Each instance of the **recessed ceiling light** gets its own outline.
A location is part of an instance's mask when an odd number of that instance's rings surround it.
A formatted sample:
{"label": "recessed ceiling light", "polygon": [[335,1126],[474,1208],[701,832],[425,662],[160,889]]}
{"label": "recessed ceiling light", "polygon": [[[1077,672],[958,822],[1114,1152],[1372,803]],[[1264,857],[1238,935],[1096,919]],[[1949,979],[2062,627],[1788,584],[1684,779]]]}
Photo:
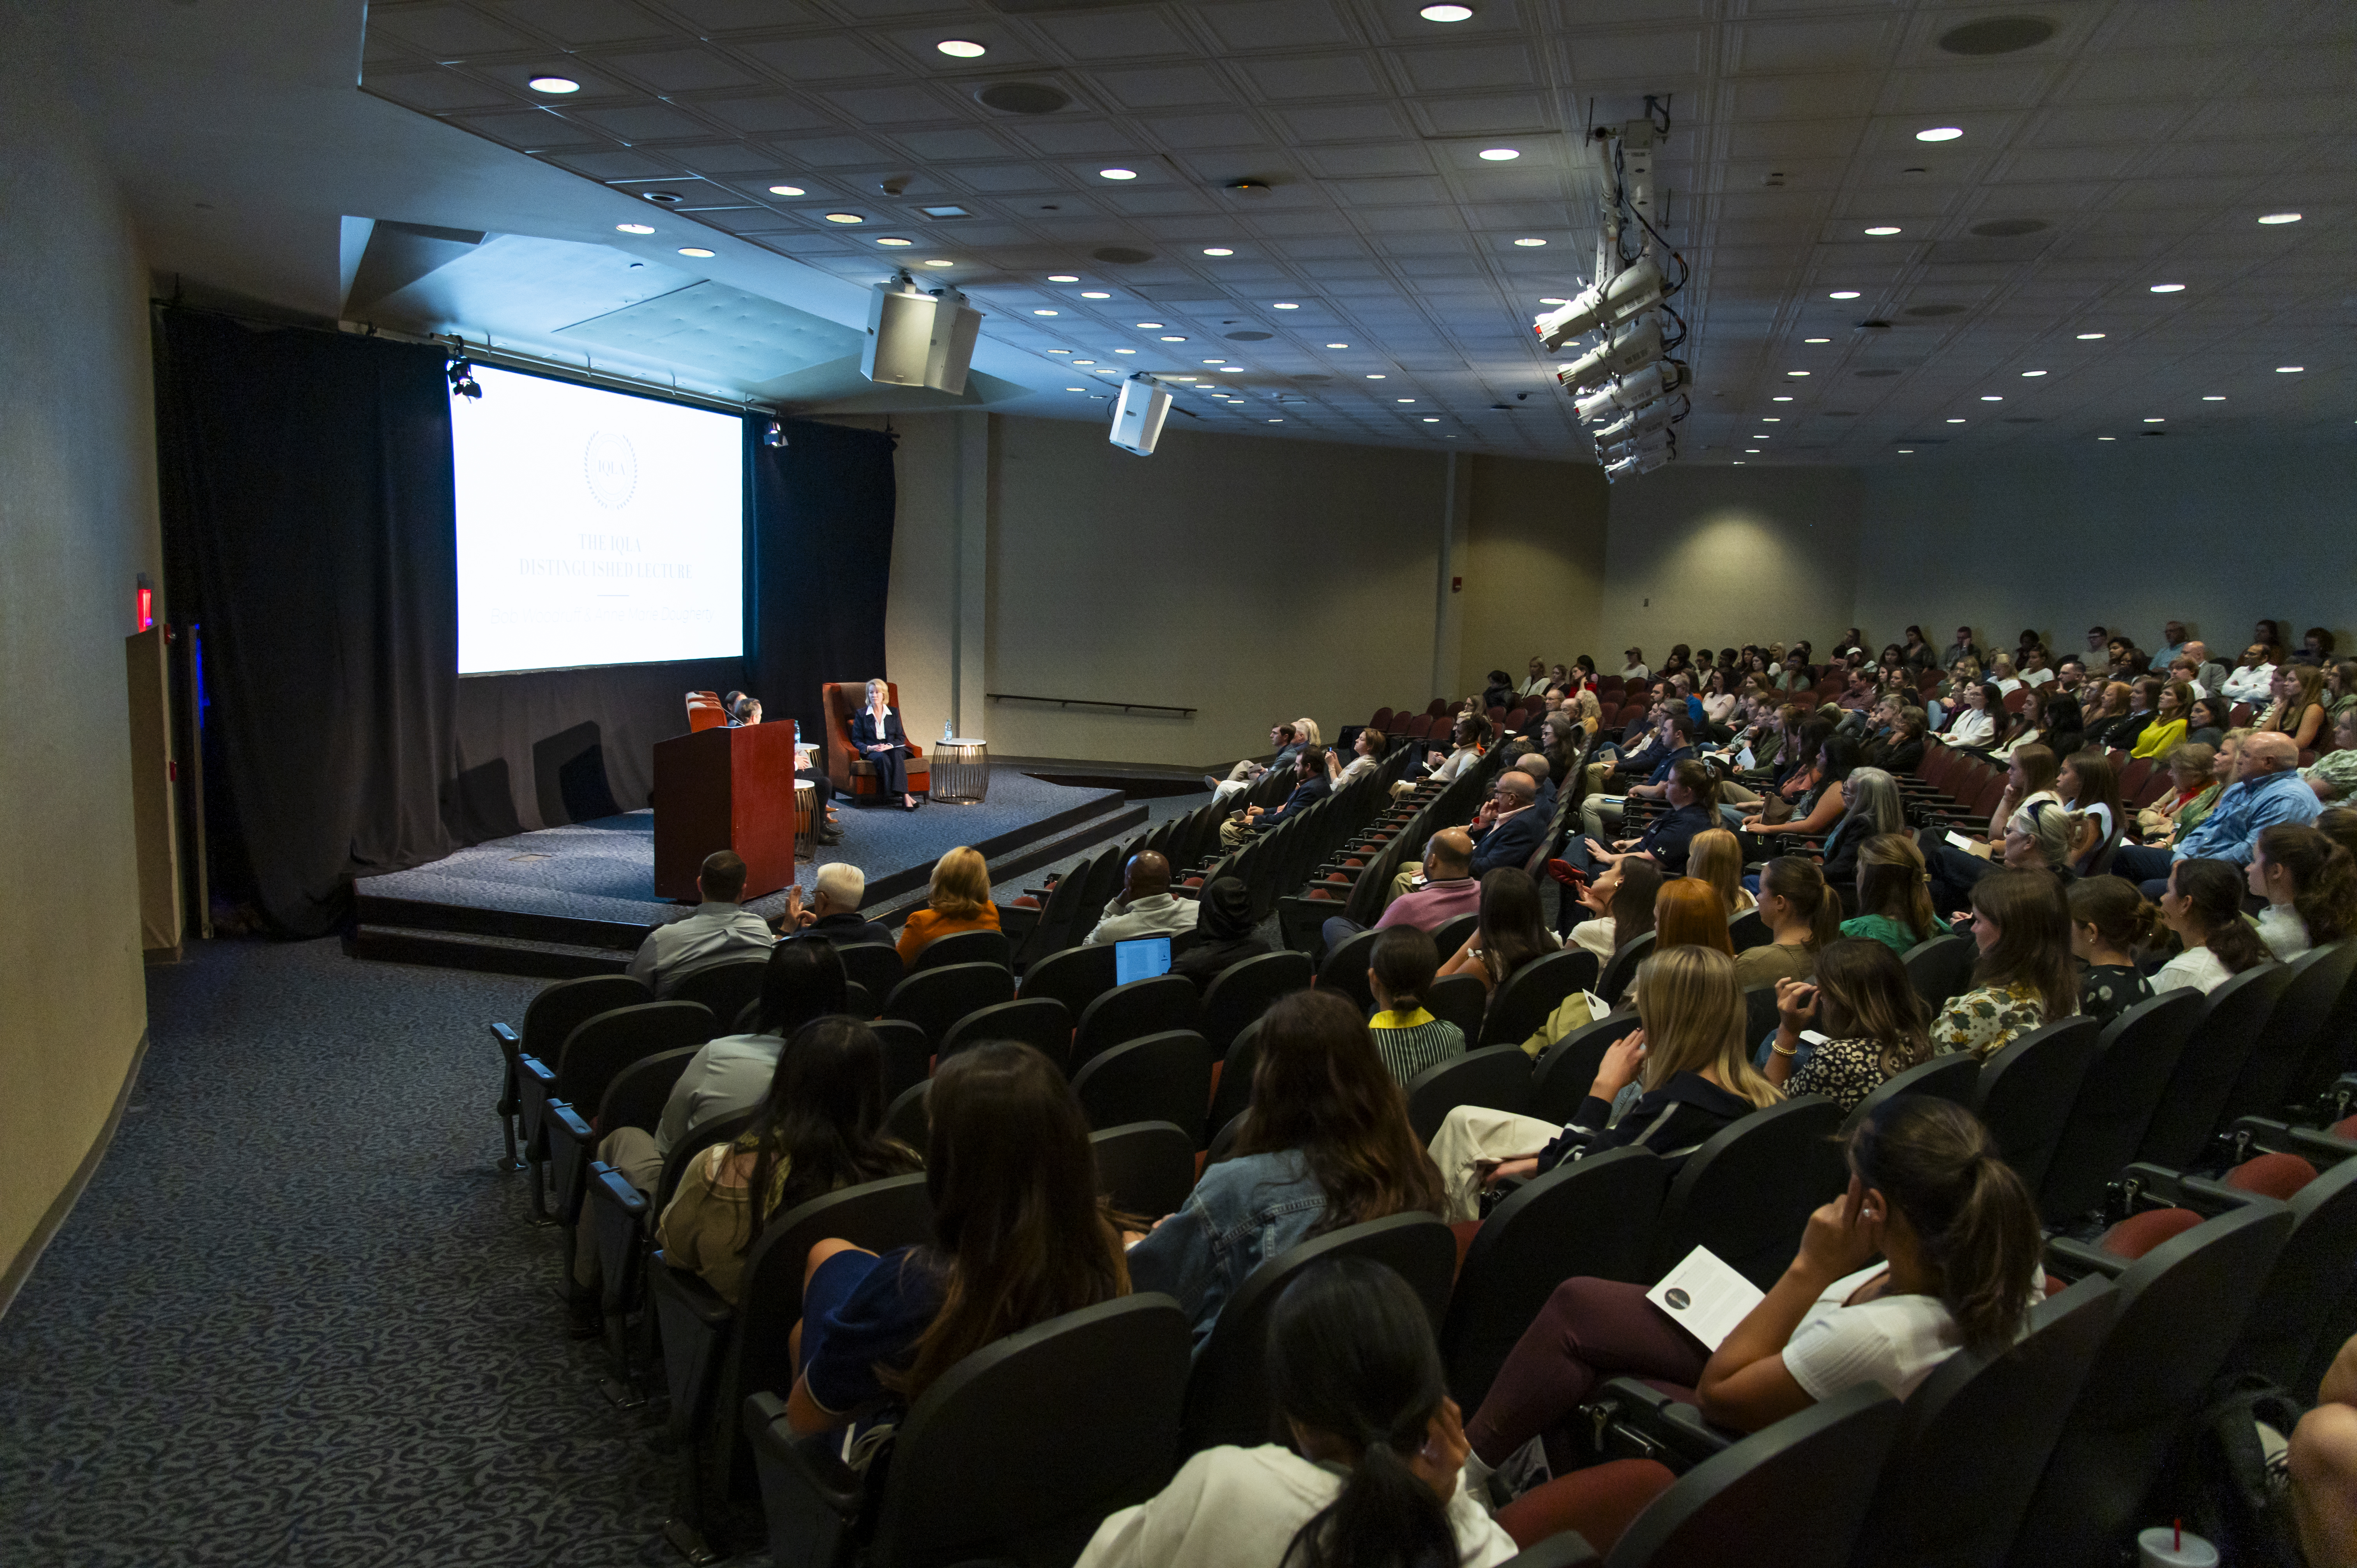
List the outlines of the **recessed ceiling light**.
{"label": "recessed ceiling light", "polygon": [[1086,390],[1082,387],[1077,386],[1064,388],[1068,392],[1078,392]]}
{"label": "recessed ceiling light", "polygon": [[1897,449],[1898,455],[1913,455],[1913,449],[1902,448]]}
{"label": "recessed ceiling light", "polygon": [[1244,367],[1239,365],[1230,364],[1220,367],[1222,373],[1238,373],[1243,371]]}
{"label": "recessed ceiling light", "polygon": [[846,212],[834,212],[823,215],[826,221],[841,224],[856,224],[864,222],[864,219],[861,215]]}
{"label": "recessed ceiling light", "polygon": [[575,80],[555,76],[540,76],[530,79],[528,85],[533,91],[552,95],[565,95],[580,91],[580,83]]}
{"label": "recessed ceiling light", "polygon": [[679,248],[678,253],[688,257],[700,259],[712,257],[716,253],[708,248],[691,246]]}
{"label": "recessed ceiling light", "polygon": [[1395,400],[1395,402],[1402,404],[1411,404],[1416,401],[1412,398],[1400,398]]}
{"label": "recessed ceiling light", "polygon": [[1166,342],[1183,342],[1189,339],[1183,335],[1162,335],[1159,340]]}
{"label": "recessed ceiling light", "polygon": [[1071,361],[1075,366],[1090,366],[1096,365],[1097,360],[1076,359]]}
{"label": "recessed ceiling light", "polygon": [[1806,377],[1811,373],[1805,371],[1795,370],[1785,372],[1790,377]]}
{"label": "recessed ceiling light", "polygon": [[1131,349],[1116,349],[1114,352],[1118,355],[1134,355],[1138,351]]}
{"label": "recessed ceiling light", "polygon": [[1553,306],[1562,306],[1570,303],[1568,299],[1558,297],[1543,297],[1538,301],[1541,305]]}
{"label": "recessed ceiling light", "polygon": [[1194,382],[1198,378],[1192,375],[1175,375],[1166,378],[1173,381],[1182,382]]}
{"label": "recessed ceiling light", "polygon": [[1803,340],[1805,344],[1815,345],[1827,344],[1831,340],[1826,338],[1810,338]]}
{"label": "recessed ceiling light", "polygon": [[1281,310],[1293,310],[1300,307],[1297,302],[1276,302],[1273,304],[1272,308]]}
{"label": "recessed ceiling light", "polygon": [[2143,423],[2152,424],[2164,423],[2166,418],[2158,416],[2144,418]]}
{"label": "recessed ceiling light", "polygon": [[1231,256],[1234,253],[1232,248],[1223,247],[1208,247],[1203,250],[1202,253],[1208,256],[1218,257]]}
{"label": "recessed ceiling light", "polygon": [[1079,282],[1078,274],[1049,274],[1047,281],[1060,284],[1068,284]]}
{"label": "recessed ceiling light", "polygon": [[1284,420],[1280,418],[1269,418],[1265,421],[1273,424],[1277,423],[1284,423]]}
{"label": "recessed ceiling light", "polygon": [[1439,423],[1438,416],[1424,416],[1422,422],[1426,423]]}
{"label": "recessed ceiling light", "polygon": [[1966,423],[1966,419],[1960,418],[1947,418],[1946,423],[1953,424],[1961,424]]}
{"label": "recessed ceiling light", "polygon": [[947,259],[937,259],[925,260],[921,264],[931,268],[947,268],[956,264],[953,261]]}
{"label": "recessed ceiling light", "polygon": [[1459,4],[1436,4],[1422,7],[1419,14],[1424,19],[1442,23],[1454,23],[1469,19],[1473,14],[1471,7]]}
{"label": "recessed ceiling light", "polygon": [[1100,177],[1108,180],[1125,181],[1138,177],[1135,170],[1118,167],[1109,167],[1099,170]]}
{"label": "recessed ceiling light", "polygon": [[2175,283],[2151,285],[2149,291],[2158,294],[2169,294],[2183,291],[2186,285]]}
{"label": "recessed ceiling light", "polygon": [[2226,401],[2224,394],[2205,394],[2201,401]]}
{"label": "recessed ceiling light", "polygon": [[2104,442],[2115,441],[2116,437],[2106,435],[2103,435],[2096,438],[2098,441]]}
{"label": "recessed ceiling light", "polygon": [[1924,129],[1915,134],[1915,139],[1924,142],[1944,142],[1959,139],[1964,134],[1961,128],[1949,126]]}
{"label": "recessed ceiling light", "polygon": [[1771,397],[1771,401],[1781,403],[1794,401],[1793,397],[1787,395],[1779,395]]}
{"label": "recessed ceiling light", "polygon": [[2003,401],[2002,396],[1995,394],[1984,394],[1979,401],[1991,402],[1991,403]]}
{"label": "recessed ceiling light", "polygon": [[616,225],[617,230],[622,232],[638,235],[651,234],[655,232],[653,226],[633,223],[621,223]]}
{"label": "recessed ceiling light", "polygon": [[1760,422],[1764,423],[1781,423],[1781,416],[1762,416]]}
{"label": "recessed ceiling light", "polygon": [[1347,349],[1351,347],[1348,343],[1337,342],[1325,344],[1325,347],[1329,349]]}
{"label": "recessed ceiling light", "polygon": [[789,185],[777,185],[768,188],[770,194],[787,197],[797,197],[806,194],[804,188]]}
{"label": "recessed ceiling light", "polygon": [[2278,225],[2299,222],[2302,219],[2302,214],[2296,212],[2283,212],[2261,216],[2256,221],[2263,225]]}
{"label": "recessed ceiling light", "polygon": [[1731,466],[1745,466],[1741,459],[1734,459]]}
{"label": "recessed ceiling light", "polygon": [[2292,365],[2276,367],[2276,373],[2300,373],[2304,371],[2304,366]]}
{"label": "recessed ceiling light", "polygon": [[1082,291],[1080,296],[1085,299],[1101,300],[1112,298],[1112,295],[1106,291]]}
{"label": "recessed ceiling light", "polygon": [[1899,226],[1881,225],[1866,228],[1863,231],[1867,236],[1886,237],[1899,234],[1903,231]]}
{"label": "recessed ceiling light", "polygon": [[1228,362],[1222,359],[1214,358],[1203,360],[1200,363],[1215,366]]}
{"label": "recessed ceiling light", "polygon": [[2075,334],[2077,340],[2097,340],[2104,338],[2106,334],[2099,332]]}
{"label": "recessed ceiling light", "polygon": [[1481,150],[1477,156],[1482,160],[1495,162],[1512,161],[1518,158],[1521,155],[1518,149],[1507,147],[1493,147]]}
{"label": "recessed ceiling light", "polygon": [[1147,322],[1142,321],[1133,324],[1139,329],[1155,330],[1162,328],[1165,324],[1158,322]]}
{"label": "recessed ceiling light", "polygon": [[1066,349],[1050,349],[1045,351],[1050,354],[1071,354],[1075,351]]}
{"label": "recessed ceiling light", "polygon": [[1366,375],[1365,379],[1377,380],[1386,379],[1385,375],[1382,373],[1370,373]]}
{"label": "recessed ceiling light", "polygon": [[1548,242],[1543,238],[1532,237],[1517,238],[1513,242],[1517,247],[1533,248],[1544,246]]}
{"label": "recessed ceiling light", "polygon": [[960,39],[942,40],[935,46],[938,51],[947,56],[961,59],[978,58],[986,52],[985,45],[974,41]]}
{"label": "recessed ceiling light", "polygon": [[1057,317],[1060,313],[1053,309],[1039,308],[1030,312],[1037,317]]}
{"label": "recessed ceiling light", "polygon": [[1764,440],[1772,438],[1770,433],[1755,433],[1753,439]]}
{"label": "recessed ceiling light", "polygon": [[2037,378],[2045,376],[2048,372],[2042,370],[2036,370],[2020,373],[2026,379]]}
{"label": "recessed ceiling light", "polygon": [[1760,449],[1754,448],[1745,449],[1748,455],[1760,455]]}
{"label": "recessed ceiling light", "polygon": [[876,239],[875,242],[881,246],[899,248],[912,246],[914,241],[902,237],[880,236]]}
{"label": "recessed ceiling light", "polygon": [[1860,297],[1859,292],[1853,290],[1832,291],[1827,297],[1839,300],[1853,299]]}

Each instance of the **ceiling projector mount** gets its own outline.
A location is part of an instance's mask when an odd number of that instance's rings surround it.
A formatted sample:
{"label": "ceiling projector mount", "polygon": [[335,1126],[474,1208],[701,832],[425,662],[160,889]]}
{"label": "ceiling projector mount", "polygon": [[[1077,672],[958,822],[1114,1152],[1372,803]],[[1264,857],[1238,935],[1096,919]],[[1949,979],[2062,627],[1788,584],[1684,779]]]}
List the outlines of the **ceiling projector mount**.
{"label": "ceiling projector mount", "polygon": [[[1609,482],[1649,473],[1677,456],[1676,426],[1690,412],[1691,374],[1684,361],[1670,357],[1687,338],[1685,324],[1668,300],[1684,286],[1688,268],[1654,227],[1653,153],[1671,124],[1664,102],[1649,96],[1646,119],[1591,131],[1587,148],[1597,162],[1601,193],[1595,278],[1566,304],[1534,320],[1534,330],[1547,351],[1577,347],[1580,355],[1556,371],[1557,382],[1574,397],[1581,423],[1593,426],[1597,455]],[[1664,260],[1674,269],[1674,280],[1664,281]],[[1629,253],[1623,236],[1634,237],[1635,253]]]}

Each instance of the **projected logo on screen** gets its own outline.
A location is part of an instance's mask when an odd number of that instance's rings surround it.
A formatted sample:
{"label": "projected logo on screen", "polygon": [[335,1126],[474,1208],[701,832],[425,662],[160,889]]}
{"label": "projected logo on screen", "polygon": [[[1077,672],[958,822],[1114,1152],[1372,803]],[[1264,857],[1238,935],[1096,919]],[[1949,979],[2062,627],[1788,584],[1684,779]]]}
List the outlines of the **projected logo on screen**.
{"label": "projected logo on screen", "polygon": [[600,430],[590,435],[584,450],[584,469],[587,485],[593,498],[605,509],[618,510],[629,505],[639,479],[636,452],[627,436],[615,432]]}

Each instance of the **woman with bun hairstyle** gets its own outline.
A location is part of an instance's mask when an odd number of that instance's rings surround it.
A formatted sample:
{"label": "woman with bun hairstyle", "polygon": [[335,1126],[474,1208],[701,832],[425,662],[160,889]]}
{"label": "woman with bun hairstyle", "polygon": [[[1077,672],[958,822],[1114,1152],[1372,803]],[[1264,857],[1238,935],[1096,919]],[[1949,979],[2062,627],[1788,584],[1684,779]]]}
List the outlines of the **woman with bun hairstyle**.
{"label": "woman with bun hairstyle", "polygon": [[1079,1568],[1488,1568],[1515,1555],[1516,1542],[1463,1487],[1462,1471],[1467,1444],[1427,1316],[1414,1291],[1394,1271],[1370,1260],[1344,1257],[1314,1265],[1285,1287],[1269,1318],[1265,1381],[1289,1444],[1212,1447],[1194,1454],[1157,1498],[1107,1517],[1079,1560]]}
{"label": "woman with bun hairstyle", "polygon": [[2277,959],[2287,961],[2315,947],[2341,941],[2357,928],[2357,865],[2349,852],[2315,827],[2280,822],[2261,830],[2246,877],[2251,893],[2268,900],[2268,908],[2257,917],[2259,933]]}
{"label": "woman with bun hairstyle", "polygon": [[2163,922],[2179,936],[2184,949],[2150,978],[2154,993],[2188,987],[2208,993],[2236,974],[2274,960],[2257,929],[2243,917],[2242,905],[2246,887],[2244,870],[2230,862],[2199,857],[2176,860],[2158,904]]}
{"label": "woman with bun hairstyle", "polygon": [[2158,910],[2144,898],[2136,885],[2121,877],[2106,875],[2070,883],[2066,895],[2069,914],[2071,951],[2080,963],[2080,1012],[2104,1026],[2130,1006],[2149,998],[2154,993],[2133,957],[2136,950],[2151,948],[2162,930]]}

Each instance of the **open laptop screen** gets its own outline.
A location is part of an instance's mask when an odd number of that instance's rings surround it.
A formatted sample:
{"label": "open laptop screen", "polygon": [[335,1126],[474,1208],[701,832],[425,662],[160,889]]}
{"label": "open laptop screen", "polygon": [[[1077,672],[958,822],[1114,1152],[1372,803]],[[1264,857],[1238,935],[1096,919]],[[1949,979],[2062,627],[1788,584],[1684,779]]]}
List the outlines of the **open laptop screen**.
{"label": "open laptop screen", "polygon": [[1168,972],[1172,960],[1170,938],[1165,936],[1119,941],[1114,944],[1117,983],[1122,983],[1161,975]]}

